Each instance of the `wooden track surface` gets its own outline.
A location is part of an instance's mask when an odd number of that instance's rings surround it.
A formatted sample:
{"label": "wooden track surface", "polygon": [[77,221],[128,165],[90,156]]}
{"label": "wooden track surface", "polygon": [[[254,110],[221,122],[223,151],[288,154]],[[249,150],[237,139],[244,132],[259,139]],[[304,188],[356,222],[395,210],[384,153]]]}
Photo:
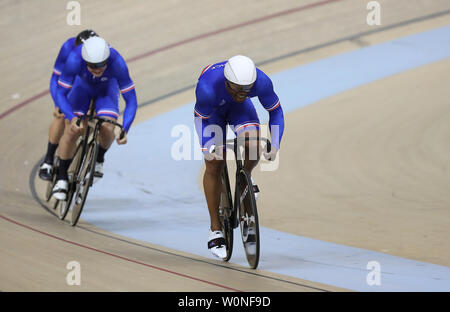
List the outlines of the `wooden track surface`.
{"label": "wooden track surface", "polygon": [[[140,105],[136,123],[194,100],[193,85],[204,66],[239,53],[252,57],[269,74],[346,51],[449,24],[449,15],[439,13],[450,9],[448,0],[380,1],[382,9],[382,27],[397,26],[378,32],[366,24],[366,2],[349,0],[321,1],[198,1],[81,1],[81,26],[69,26],[66,22],[66,1],[10,1],[0,2],[0,32],[3,42],[0,52],[1,83],[0,114],[1,152],[0,173],[0,291],[11,291],[339,291],[343,289],[215,261],[108,233],[83,222],[76,229],[58,220],[37,202],[30,190],[30,184],[36,184],[38,194],[43,194],[41,181],[30,181],[30,173],[45,151],[53,103],[47,90],[54,60],[62,42],[86,28],[93,28],[121,53],[128,62]],[[282,166],[273,176],[255,174],[261,185],[273,185],[263,195],[260,211],[261,224],[290,233],[444,265],[450,265],[448,242],[449,199],[447,195],[450,147],[448,140],[450,112],[448,106],[449,60],[407,72],[349,91],[287,115]],[[66,263],[74,259],[83,264],[83,283],[76,289],[66,284]]]}

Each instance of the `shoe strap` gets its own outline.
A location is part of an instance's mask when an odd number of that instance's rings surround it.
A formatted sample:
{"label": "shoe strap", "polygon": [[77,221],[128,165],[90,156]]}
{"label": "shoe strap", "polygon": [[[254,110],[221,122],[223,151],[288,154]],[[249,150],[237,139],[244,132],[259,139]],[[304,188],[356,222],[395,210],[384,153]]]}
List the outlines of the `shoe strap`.
{"label": "shoe strap", "polygon": [[212,249],[210,248],[225,246],[226,244],[225,238],[221,237],[213,239],[208,242],[208,249]]}
{"label": "shoe strap", "polygon": [[62,188],[58,188],[58,189],[52,191],[53,195],[55,193],[62,193],[67,194],[68,192],[68,190]]}

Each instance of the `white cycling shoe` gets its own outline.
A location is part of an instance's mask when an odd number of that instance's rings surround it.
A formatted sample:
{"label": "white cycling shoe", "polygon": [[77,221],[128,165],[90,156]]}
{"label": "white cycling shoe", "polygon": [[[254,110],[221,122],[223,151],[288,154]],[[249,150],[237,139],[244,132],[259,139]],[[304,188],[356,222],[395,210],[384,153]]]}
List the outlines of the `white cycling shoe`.
{"label": "white cycling shoe", "polygon": [[54,187],[52,191],[52,196],[58,200],[63,201],[65,201],[67,196],[68,188],[68,181],[66,180],[58,180]]}
{"label": "white cycling shoe", "polygon": [[209,230],[209,235],[208,248],[214,256],[220,259],[225,259],[227,255],[226,248],[226,244],[223,233],[222,231],[213,231]]}
{"label": "white cycling shoe", "polygon": [[254,228],[253,227],[249,227],[247,231],[247,236],[246,234],[244,246],[246,250],[246,253],[250,255],[255,255],[256,253],[256,232]]}
{"label": "white cycling shoe", "polygon": [[[103,176],[103,163],[96,162],[94,171],[92,184],[94,184],[100,180]],[[86,176],[86,180],[90,179],[89,178],[90,173],[88,171],[88,174]]]}
{"label": "white cycling shoe", "polygon": [[94,175],[93,184],[99,181],[103,176],[103,163],[96,162],[95,167]]}
{"label": "white cycling shoe", "polygon": [[50,164],[43,162],[45,163],[42,163],[39,169],[39,177],[43,180],[47,181],[51,181],[52,179],[52,174],[53,166]]}
{"label": "white cycling shoe", "polygon": [[251,178],[251,181],[253,185],[254,188],[255,202],[258,198],[259,189],[254,180],[252,176]]}

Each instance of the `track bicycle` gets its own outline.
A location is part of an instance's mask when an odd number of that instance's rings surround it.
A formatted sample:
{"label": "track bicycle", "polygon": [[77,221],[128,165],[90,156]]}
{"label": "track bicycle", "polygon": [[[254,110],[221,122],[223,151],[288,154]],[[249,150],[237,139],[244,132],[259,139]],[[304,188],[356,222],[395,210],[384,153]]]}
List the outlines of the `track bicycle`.
{"label": "track bicycle", "polygon": [[[259,263],[260,247],[260,238],[259,225],[255,193],[259,192],[258,186],[253,185],[250,174],[243,166],[243,160],[239,157],[241,148],[247,140],[259,140],[256,138],[250,138],[237,138],[226,141],[226,149],[231,148],[234,152],[236,163],[236,175],[234,195],[234,202],[232,196],[226,160],[221,174],[222,184],[222,189],[220,197],[219,211],[219,215],[226,244],[227,257],[223,260],[227,261],[231,258],[233,249],[233,230],[239,226],[247,261],[252,269],[256,269]],[[269,140],[264,138],[260,138],[261,141],[266,141],[266,149],[269,153],[271,149],[271,144]]]}
{"label": "track bicycle", "polygon": [[96,161],[99,147],[98,136],[102,123],[109,123],[120,128],[120,140],[124,135],[124,131],[122,125],[113,120],[105,119],[94,115],[94,107],[91,107],[90,111],[87,115],[79,117],[77,121],[78,127],[83,119],[87,121],[87,126],[84,134],[78,140],[75,155],[68,170],[68,178],[69,186],[67,196],[65,201],[57,201],[54,206],[58,209],[58,217],[63,220],[70,209],[72,211],[70,224],[74,226],[77,224],[86,201],[89,189],[93,184]]}

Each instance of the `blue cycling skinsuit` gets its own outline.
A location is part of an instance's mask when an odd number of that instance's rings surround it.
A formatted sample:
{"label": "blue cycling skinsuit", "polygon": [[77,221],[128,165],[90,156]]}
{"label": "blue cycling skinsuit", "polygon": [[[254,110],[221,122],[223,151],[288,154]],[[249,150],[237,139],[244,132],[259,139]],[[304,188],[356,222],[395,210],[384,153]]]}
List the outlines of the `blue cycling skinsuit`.
{"label": "blue cycling skinsuit", "polygon": [[123,129],[128,132],[136,114],[137,106],[137,99],[134,84],[129,75],[128,68],[125,61],[122,57],[114,48],[110,47],[110,55],[107,61],[107,67],[101,77],[95,77],[88,71],[87,66],[81,55],[82,44],[72,49],[68,57],[58,81],[58,85],[56,95],[57,104],[64,114],[66,119],[71,120],[76,116],[81,116],[87,113],[92,99],[95,99],[96,115],[110,117],[117,119],[119,116],[119,96],[121,92],[126,104],[123,121]]}
{"label": "blue cycling skinsuit", "polygon": [[54,65],[53,71],[50,82],[50,91],[51,95],[56,107],[58,107],[56,97],[56,93],[58,84],[58,80],[62,72],[67,59],[69,55],[75,47],[76,37],[72,37],[65,41],[62,46],[59,52]]}
{"label": "blue cycling skinsuit", "polygon": [[[196,88],[196,101],[194,109],[195,128],[199,137],[203,153],[208,153],[209,149],[212,145],[221,146],[226,138],[226,127],[228,123],[231,127],[237,136],[244,131],[259,129],[260,125],[259,119],[254,106],[250,98],[257,96],[261,104],[269,112],[269,125],[271,133],[271,142],[274,147],[279,150],[284,128],[284,119],[283,112],[278,95],[274,92],[272,82],[266,74],[257,68],[257,78],[246,99],[243,103],[236,103],[225,88],[225,79],[224,72],[226,61],[208,66],[201,72]],[[222,131],[222,137],[211,136],[212,132],[207,130],[208,125],[216,125],[220,127]]]}

